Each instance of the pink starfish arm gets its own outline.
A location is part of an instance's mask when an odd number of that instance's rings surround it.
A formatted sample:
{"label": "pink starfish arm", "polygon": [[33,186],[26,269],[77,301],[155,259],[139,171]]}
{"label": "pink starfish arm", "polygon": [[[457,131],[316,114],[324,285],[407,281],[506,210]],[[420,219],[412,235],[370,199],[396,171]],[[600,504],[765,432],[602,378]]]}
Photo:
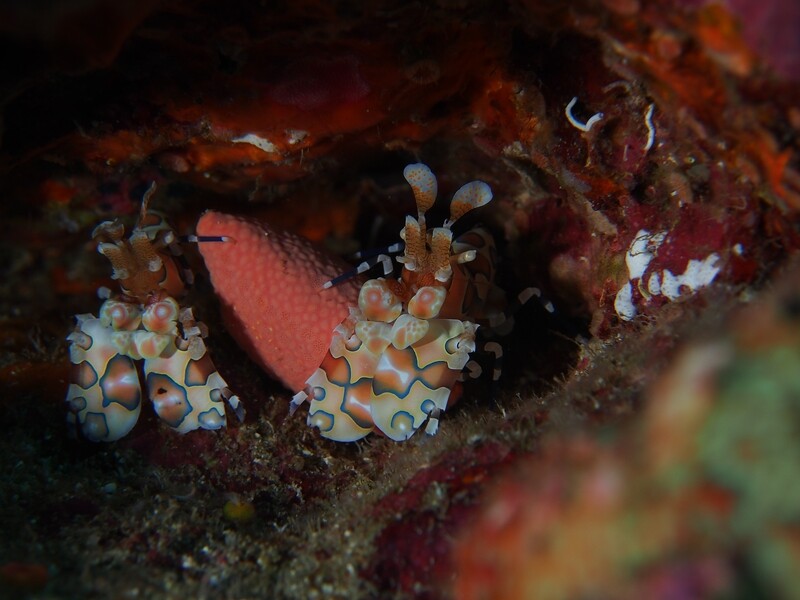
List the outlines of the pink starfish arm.
{"label": "pink starfish arm", "polygon": [[223,316],[231,334],[256,362],[294,391],[303,389],[306,381],[322,362],[329,348],[334,329],[349,315],[349,307],[357,305],[360,280],[354,279],[328,289],[322,290],[322,284],[350,268],[346,263],[325,254],[300,237],[284,232],[275,231],[260,223],[209,210],[201,218],[197,225],[197,236],[227,236],[230,241],[218,243],[201,243],[200,249],[222,306]]}

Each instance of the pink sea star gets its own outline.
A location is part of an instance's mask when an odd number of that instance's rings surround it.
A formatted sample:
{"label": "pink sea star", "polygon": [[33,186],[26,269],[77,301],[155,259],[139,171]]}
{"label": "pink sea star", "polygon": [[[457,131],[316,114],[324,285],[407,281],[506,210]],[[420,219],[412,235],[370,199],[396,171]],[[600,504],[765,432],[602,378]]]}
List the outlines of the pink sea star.
{"label": "pink sea star", "polygon": [[263,224],[210,210],[203,215],[197,225],[197,235],[202,236],[228,236],[228,242],[200,244],[200,249],[222,306],[223,317],[231,334],[256,362],[292,390],[301,390],[327,353],[335,327],[347,317],[349,307],[356,306],[360,280],[350,280],[326,290],[322,290],[322,284],[350,268],[346,263],[326,255],[307,241],[293,234],[273,230]]}

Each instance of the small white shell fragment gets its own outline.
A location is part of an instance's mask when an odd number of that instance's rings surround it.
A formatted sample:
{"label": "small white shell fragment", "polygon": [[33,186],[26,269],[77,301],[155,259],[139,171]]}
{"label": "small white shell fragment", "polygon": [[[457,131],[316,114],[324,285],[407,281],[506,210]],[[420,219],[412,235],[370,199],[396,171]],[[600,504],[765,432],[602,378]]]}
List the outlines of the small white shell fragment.
{"label": "small white shell fragment", "polygon": [[629,279],[634,279],[641,278],[654,257],[654,253],[663,242],[666,237],[666,232],[658,232],[652,235],[649,231],[642,229],[636,235],[631,243],[626,256],[626,263],[629,274]]}
{"label": "small white shell fragment", "polygon": [[628,321],[632,320],[637,315],[637,310],[633,303],[632,296],[632,286],[630,282],[628,282],[623,286],[621,287],[616,296],[614,306],[615,306],[615,310],[621,319]]}
{"label": "small white shell fragment", "polygon": [[693,259],[688,262],[686,269],[683,274],[677,276],[673,274],[668,270],[663,270],[663,278],[661,286],[661,290],[664,295],[671,300],[677,300],[681,295],[681,288],[686,287],[692,293],[712,283],[721,268],[718,263],[720,256],[713,252],[702,261]]}
{"label": "small white shell fragment", "polygon": [[278,147],[268,139],[261,137],[256,134],[251,133],[231,140],[234,143],[246,143],[254,146],[260,149],[266,153],[275,153],[279,152]]}

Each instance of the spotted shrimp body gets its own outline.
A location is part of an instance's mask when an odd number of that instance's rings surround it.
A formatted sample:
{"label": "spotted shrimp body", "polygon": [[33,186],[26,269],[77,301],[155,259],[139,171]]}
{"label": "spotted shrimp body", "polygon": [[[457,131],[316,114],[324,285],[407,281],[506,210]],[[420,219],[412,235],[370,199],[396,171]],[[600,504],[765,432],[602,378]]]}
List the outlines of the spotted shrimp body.
{"label": "spotted shrimp body", "polygon": [[403,267],[399,278],[377,278],[366,281],[360,289],[357,306],[351,307],[349,317],[336,328],[326,357],[292,400],[291,413],[305,401],[309,401],[308,424],[319,429],[322,436],[337,441],[356,441],[376,430],[395,441],[406,441],[425,424],[428,435],[437,433],[439,416],[447,409],[455,385],[476,347],[475,338],[479,322],[489,322],[504,309],[505,295],[494,283],[494,247],[491,236],[484,229],[474,229],[454,240],[451,225],[466,213],[489,202],[493,198],[489,185],[480,181],[469,182],[456,192],[450,206],[450,217],[442,226],[427,230],[425,216],[437,197],[437,181],[430,169],[421,163],[406,166],[404,174],[414,193],[418,211],[417,219],[409,215],[401,234],[405,251],[397,260]]}
{"label": "spotted shrimp body", "polygon": [[239,418],[243,417],[242,407],[212,363],[203,340],[207,333],[205,326],[195,321],[191,308],[181,307],[175,297],[184,294],[186,277],[175,257],[180,252],[174,233],[162,216],[146,210],[153,187],[144,198],[138,224],[126,240],[123,225],[117,221],[101,223],[92,234],[98,242],[98,251],[110,260],[121,294],[111,296],[110,290],[100,290],[104,300],[97,317],[87,314],[77,316],[75,330],[68,336],[72,374],[67,394],[68,422],[72,431],[92,441],[115,441],[127,435],[135,425],[141,412],[142,390],[138,364],[142,365],[145,388],[158,416],[177,432],[184,433],[200,428],[217,430],[226,424],[225,401]]}
{"label": "spotted shrimp body", "polygon": [[115,332],[94,315],[85,314],[76,316],[76,330],[67,337],[70,342],[70,358],[73,365],[67,400],[69,411],[67,417],[70,428],[75,433],[79,427],[84,436],[91,441],[114,441],[129,433],[138,420],[141,409],[141,385],[134,360],[118,348],[113,339]]}

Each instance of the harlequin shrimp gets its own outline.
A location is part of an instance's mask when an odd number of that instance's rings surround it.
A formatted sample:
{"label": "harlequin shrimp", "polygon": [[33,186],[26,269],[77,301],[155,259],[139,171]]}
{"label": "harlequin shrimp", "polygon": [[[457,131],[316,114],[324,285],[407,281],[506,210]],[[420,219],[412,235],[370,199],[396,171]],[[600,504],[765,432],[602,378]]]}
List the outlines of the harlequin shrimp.
{"label": "harlequin shrimp", "polygon": [[216,369],[207,353],[203,339],[208,334],[205,325],[195,320],[191,307],[181,307],[175,298],[183,295],[190,273],[182,269],[177,259],[181,253],[176,235],[160,214],[148,210],[149,200],[155,190],[155,183],[144,196],[137,224],[125,240],[125,227],[117,220],[103,222],[95,228],[91,237],[98,242],[98,251],[111,261],[113,279],[118,282],[120,292],[115,294],[103,287],[98,293],[104,300],[97,317],[91,314],[76,315],[76,329],[68,336],[72,373],[67,398],[69,428],[77,435],[78,429],[90,441],[115,441],[126,435],[136,425],[141,409],[142,387],[137,363],[141,360],[145,386],[158,416],[177,432],[184,433],[198,428],[217,429],[226,425],[224,402],[228,403],[239,419],[243,419],[243,408]]}
{"label": "harlequin shrimp", "polygon": [[[396,441],[408,440],[425,422],[427,434],[436,434],[441,413],[447,409],[453,388],[476,348],[477,323],[502,323],[506,295],[493,283],[495,263],[493,240],[487,231],[478,227],[453,240],[452,225],[468,212],[492,201],[492,191],[485,182],[473,181],[459,188],[450,204],[450,216],[442,226],[428,230],[425,215],[437,198],[437,179],[425,164],[413,164],[406,167],[403,174],[413,190],[418,213],[416,218],[408,215],[400,236],[403,242],[395,250],[404,252],[396,260],[403,267],[399,277],[371,278],[361,286],[356,306],[351,306],[349,316],[335,328],[330,346],[321,364],[307,380],[304,389],[293,397],[290,413],[309,400],[308,424],[319,429],[323,437],[338,441],[355,441],[376,430]],[[383,255],[357,269],[358,273],[381,261],[391,268],[390,257]],[[349,276],[345,274],[324,284],[327,289]]]}

